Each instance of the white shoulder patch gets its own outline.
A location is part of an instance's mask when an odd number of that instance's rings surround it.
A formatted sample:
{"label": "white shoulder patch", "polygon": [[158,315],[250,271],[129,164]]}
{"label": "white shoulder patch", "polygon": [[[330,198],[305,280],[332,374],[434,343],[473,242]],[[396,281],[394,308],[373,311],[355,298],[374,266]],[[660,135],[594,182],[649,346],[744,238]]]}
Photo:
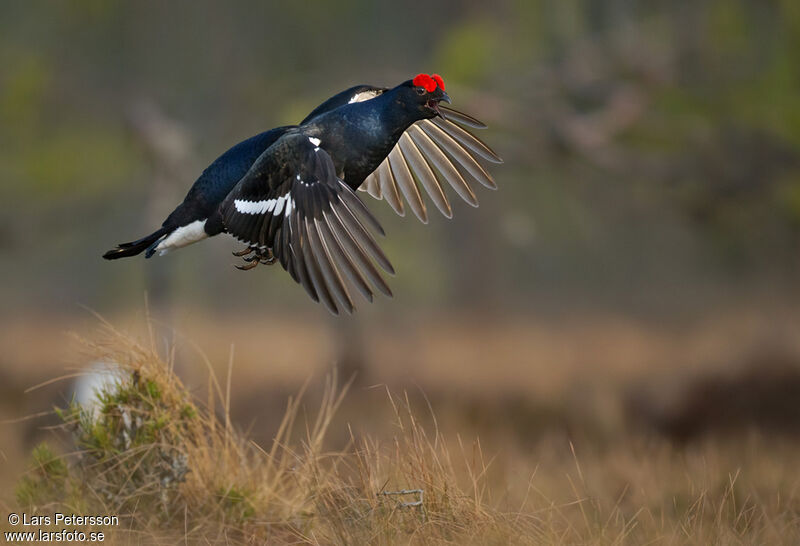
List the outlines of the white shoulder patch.
{"label": "white shoulder patch", "polygon": [[309,140],[314,146],[319,147],[321,140],[317,138],[313,137],[309,137]]}
{"label": "white shoulder patch", "polygon": [[356,93],[352,96],[348,102],[348,104],[369,100],[381,94],[381,92],[377,90],[367,90]]}

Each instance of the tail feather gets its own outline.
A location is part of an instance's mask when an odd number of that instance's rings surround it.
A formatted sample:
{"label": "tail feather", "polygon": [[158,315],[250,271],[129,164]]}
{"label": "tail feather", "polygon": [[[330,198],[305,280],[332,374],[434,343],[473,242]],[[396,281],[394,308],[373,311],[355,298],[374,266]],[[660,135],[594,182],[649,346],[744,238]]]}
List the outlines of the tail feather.
{"label": "tail feather", "polygon": [[159,240],[168,233],[168,229],[163,227],[147,236],[135,241],[126,243],[121,243],[114,249],[107,251],[103,256],[104,259],[110,260],[138,255],[146,249],[148,250],[146,257],[150,257]]}

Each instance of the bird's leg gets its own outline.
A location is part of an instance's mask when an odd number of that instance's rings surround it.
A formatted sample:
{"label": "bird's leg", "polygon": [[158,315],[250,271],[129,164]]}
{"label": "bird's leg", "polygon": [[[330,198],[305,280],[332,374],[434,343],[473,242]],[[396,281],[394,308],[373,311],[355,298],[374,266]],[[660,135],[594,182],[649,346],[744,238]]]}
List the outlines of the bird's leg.
{"label": "bird's leg", "polygon": [[276,259],[271,249],[265,249],[264,253],[260,252],[259,253],[260,262],[266,265],[272,265],[276,260]]}

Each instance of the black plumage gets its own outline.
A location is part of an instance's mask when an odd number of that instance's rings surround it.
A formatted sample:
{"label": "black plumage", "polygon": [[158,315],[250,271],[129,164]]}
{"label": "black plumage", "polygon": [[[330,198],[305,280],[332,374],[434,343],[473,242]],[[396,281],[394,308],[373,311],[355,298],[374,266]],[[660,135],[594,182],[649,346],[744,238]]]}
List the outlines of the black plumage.
{"label": "black plumage", "polygon": [[217,159],[203,172],[182,202],[155,233],[137,241],[120,245],[103,256],[109,260],[145,252],[147,258],[225,231],[246,244],[243,270],[277,260],[315,301],[321,301],[331,312],[354,311],[353,288],[371,302],[374,288],[391,297],[391,292],[379,270],[392,274],[392,266],[372,234],[384,235],[382,228],[353,190],[360,189],[386,202],[399,214],[404,215],[406,206],[423,222],[428,222],[423,192],[447,218],[453,215],[445,188],[448,184],[463,200],[477,207],[477,199],[469,181],[473,180],[491,189],[497,186],[480,161],[503,162],[490,148],[466,129],[482,129],[486,126],[469,115],[439,105],[441,101],[449,102],[441,77],[422,74],[391,89],[363,85],[348,89],[323,102],[297,126],[278,127],[239,143]]}

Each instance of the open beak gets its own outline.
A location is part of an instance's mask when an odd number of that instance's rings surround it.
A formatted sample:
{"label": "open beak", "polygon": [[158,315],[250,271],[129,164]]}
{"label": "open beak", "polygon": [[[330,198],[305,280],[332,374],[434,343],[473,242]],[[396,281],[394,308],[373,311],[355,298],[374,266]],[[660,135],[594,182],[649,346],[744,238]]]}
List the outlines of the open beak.
{"label": "open beak", "polygon": [[441,112],[439,108],[439,102],[443,101],[447,103],[447,104],[451,104],[451,100],[448,94],[442,91],[442,97],[429,101],[428,104],[429,108],[435,111],[438,116],[444,119],[444,117]]}

